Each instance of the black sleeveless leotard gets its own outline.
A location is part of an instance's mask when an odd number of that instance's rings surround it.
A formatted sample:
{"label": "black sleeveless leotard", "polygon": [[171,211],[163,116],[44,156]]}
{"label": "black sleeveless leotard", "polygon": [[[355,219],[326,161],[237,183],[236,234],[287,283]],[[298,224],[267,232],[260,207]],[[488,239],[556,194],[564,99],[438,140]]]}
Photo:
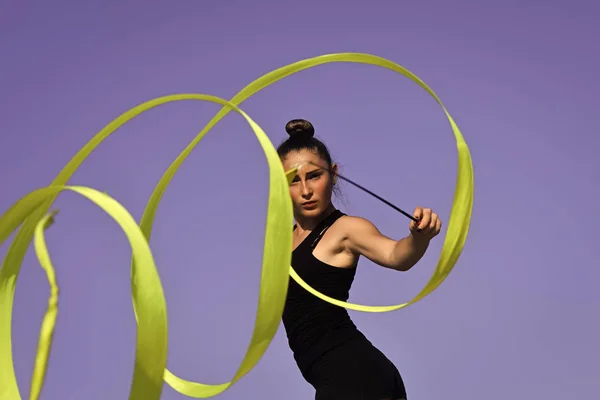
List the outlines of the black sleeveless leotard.
{"label": "black sleeveless leotard", "polygon": [[[290,278],[288,293],[282,320],[286,331],[289,345],[302,375],[316,390],[316,400],[397,400],[406,399],[406,393],[402,379],[396,367],[376,348],[367,339],[357,328],[350,318],[346,309],[323,301],[307,291]],[[357,271],[353,268],[337,268],[322,262],[313,256],[313,251],[328,228],[339,218],[345,214],[337,209],[320,222],[316,227],[292,253],[292,266],[301,278],[313,288],[328,296],[344,301],[349,298],[349,291]]]}

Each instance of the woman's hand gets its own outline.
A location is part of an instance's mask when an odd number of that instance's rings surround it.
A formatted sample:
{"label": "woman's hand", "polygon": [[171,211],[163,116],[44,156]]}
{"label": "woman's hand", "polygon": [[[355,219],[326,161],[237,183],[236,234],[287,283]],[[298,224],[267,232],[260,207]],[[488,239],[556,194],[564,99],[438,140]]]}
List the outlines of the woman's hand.
{"label": "woman's hand", "polygon": [[409,228],[414,239],[429,241],[439,234],[442,224],[437,214],[433,212],[430,208],[417,207],[414,211],[413,215],[419,222],[411,221]]}

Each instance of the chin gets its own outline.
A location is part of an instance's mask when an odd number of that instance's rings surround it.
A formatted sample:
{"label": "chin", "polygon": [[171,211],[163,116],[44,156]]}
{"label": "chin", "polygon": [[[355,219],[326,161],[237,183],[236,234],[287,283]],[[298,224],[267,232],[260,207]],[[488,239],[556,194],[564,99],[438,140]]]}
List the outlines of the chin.
{"label": "chin", "polygon": [[305,209],[301,207],[298,211],[300,215],[311,218],[316,217],[320,215],[325,211],[324,209],[320,207],[310,210]]}

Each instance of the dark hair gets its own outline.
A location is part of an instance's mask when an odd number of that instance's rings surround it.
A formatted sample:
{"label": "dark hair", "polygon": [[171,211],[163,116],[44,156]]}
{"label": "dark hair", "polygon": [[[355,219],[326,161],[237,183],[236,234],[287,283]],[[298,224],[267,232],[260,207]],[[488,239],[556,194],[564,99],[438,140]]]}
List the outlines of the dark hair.
{"label": "dark hair", "polygon": [[332,161],[328,147],[321,141],[314,137],[315,131],[314,127],[309,121],[302,119],[293,119],[286,124],[285,129],[290,137],[279,145],[277,151],[280,157],[283,158],[290,152],[304,150],[309,150],[317,153],[322,159],[326,161],[330,169],[332,165]]}
{"label": "dark hair", "polygon": [[[285,129],[290,137],[279,145],[277,149],[278,154],[282,159],[291,152],[305,150],[313,151],[319,155],[327,164],[330,169],[332,166],[332,160],[329,149],[327,147],[322,141],[314,137],[315,131],[314,127],[311,122],[303,119],[293,119],[286,124]],[[334,193],[339,194],[337,185],[334,185]]]}

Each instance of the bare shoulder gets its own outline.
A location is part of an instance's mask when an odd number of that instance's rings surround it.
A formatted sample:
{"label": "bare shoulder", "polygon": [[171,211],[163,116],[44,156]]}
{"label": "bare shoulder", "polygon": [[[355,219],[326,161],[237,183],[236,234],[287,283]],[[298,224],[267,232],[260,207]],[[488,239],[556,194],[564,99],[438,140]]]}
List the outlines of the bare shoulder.
{"label": "bare shoulder", "polygon": [[377,233],[379,232],[376,226],[372,222],[367,219],[362,217],[346,215],[339,218],[339,227],[341,232],[344,232],[344,236],[351,236],[356,234],[371,233]]}
{"label": "bare shoulder", "polygon": [[356,254],[353,243],[358,242],[356,238],[363,237],[367,237],[379,234],[375,225],[368,220],[362,217],[347,215],[343,215],[336,220],[327,231],[323,239],[332,252],[337,254],[342,253],[346,253],[354,257]]}
{"label": "bare shoulder", "polygon": [[334,229],[335,235],[341,242],[346,249],[353,248],[352,243],[359,242],[370,237],[379,237],[381,234],[377,227],[373,223],[367,219],[359,216],[344,215],[338,219],[337,223],[332,226]]}
{"label": "bare shoulder", "polygon": [[363,255],[372,260],[378,263],[384,263],[388,254],[392,252],[396,242],[390,238],[382,234],[375,224],[366,218],[355,216],[345,216],[340,219],[340,232],[343,236],[342,240],[344,248],[350,253]]}

